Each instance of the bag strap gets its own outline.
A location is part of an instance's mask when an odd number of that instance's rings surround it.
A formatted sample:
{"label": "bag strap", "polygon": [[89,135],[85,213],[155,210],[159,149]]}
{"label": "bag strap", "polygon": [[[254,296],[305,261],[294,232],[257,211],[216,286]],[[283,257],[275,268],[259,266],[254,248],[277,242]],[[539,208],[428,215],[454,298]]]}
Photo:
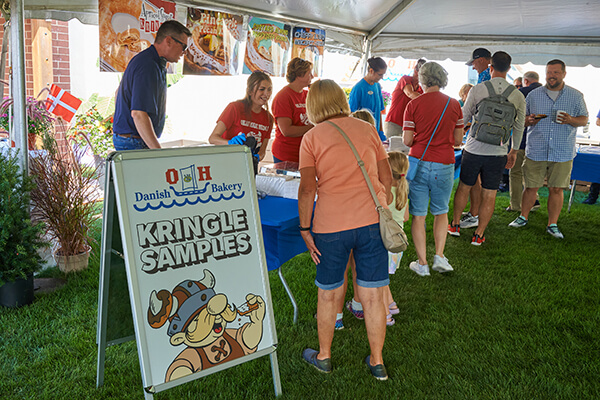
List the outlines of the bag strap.
{"label": "bag strap", "polygon": [[450,100],[450,97],[448,97],[448,100],[440,117],[432,134],[426,147],[420,159],[419,158],[420,162],[423,158],[435,134],[444,115]]}
{"label": "bag strap", "polygon": [[374,201],[376,205],[377,210],[381,209],[382,207],[378,199],[373,187],[372,183],[364,166],[364,163],[360,157],[355,147],[344,131],[336,124],[330,121],[325,121],[335,127],[338,131],[344,138],[349,145],[355,157],[362,172]]}
{"label": "bag strap", "polygon": [[508,101],[508,98],[513,91],[518,89],[514,86],[509,84],[507,88],[506,88],[502,94],[502,96],[506,98]]}

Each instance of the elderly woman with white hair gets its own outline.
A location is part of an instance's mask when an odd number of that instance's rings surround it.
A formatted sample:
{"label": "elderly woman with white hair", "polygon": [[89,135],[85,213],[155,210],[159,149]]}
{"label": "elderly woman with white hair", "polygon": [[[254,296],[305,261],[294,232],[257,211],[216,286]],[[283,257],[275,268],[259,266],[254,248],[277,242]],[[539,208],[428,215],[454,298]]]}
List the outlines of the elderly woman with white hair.
{"label": "elderly woman with white hair", "polygon": [[419,69],[419,81],[424,90],[424,94],[409,102],[405,110],[403,126],[403,139],[405,144],[410,147],[409,158],[420,159],[416,174],[409,184],[409,212],[413,217],[411,231],[418,259],[410,264],[410,269],[422,276],[430,275],[426,254],[426,240],[425,219],[429,210],[434,216],[433,230],[435,247],[432,270],[442,273],[452,271],[452,267],[444,255],[445,242],[447,233],[449,202],[454,180],[454,165],[455,161],[453,146],[461,144],[463,135],[463,115],[458,101],[440,92],[448,83],[447,73],[442,66],[434,62],[427,62]]}

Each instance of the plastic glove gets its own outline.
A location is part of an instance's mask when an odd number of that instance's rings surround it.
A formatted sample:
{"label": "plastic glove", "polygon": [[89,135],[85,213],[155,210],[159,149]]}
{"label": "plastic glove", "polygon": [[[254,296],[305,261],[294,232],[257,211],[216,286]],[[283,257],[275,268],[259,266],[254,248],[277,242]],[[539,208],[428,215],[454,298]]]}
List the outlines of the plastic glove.
{"label": "plastic glove", "polygon": [[239,133],[239,134],[228,141],[229,146],[230,145],[234,145],[236,144],[240,145],[244,145],[246,140],[246,138],[244,134],[243,133]]}

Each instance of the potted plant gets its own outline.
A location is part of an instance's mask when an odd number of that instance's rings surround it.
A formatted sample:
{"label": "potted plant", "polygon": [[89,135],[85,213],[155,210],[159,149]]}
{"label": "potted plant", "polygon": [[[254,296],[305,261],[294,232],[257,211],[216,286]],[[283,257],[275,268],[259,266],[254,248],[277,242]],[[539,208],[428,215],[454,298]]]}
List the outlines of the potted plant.
{"label": "potted plant", "polygon": [[98,168],[94,165],[86,165],[82,160],[83,152],[81,148],[74,150],[71,145],[60,147],[50,132],[46,132],[43,136],[43,150],[30,159],[30,171],[36,185],[31,193],[33,208],[32,216],[45,223],[50,237],[58,244],[54,252],[54,257],[61,270],[65,273],[86,268],[89,260],[90,244],[90,230],[94,222],[99,216],[96,205],[99,196],[95,185],[98,175]]}
{"label": "potted plant", "polygon": [[88,146],[93,155],[94,161],[98,169],[98,173],[100,188],[104,189],[104,165],[106,157],[114,150],[112,138],[113,132],[114,97],[99,97],[98,94],[93,94],[89,99],[80,106],[70,129],[67,134],[78,145],[84,147]]}
{"label": "potted plant", "polygon": [[[42,93],[49,89],[43,89],[36,98],[32,97],[27,97],[25,105],[26,109],[28,133],[28,150],[35,150],[37,138],[47,131],[52,129],[54,125],[54,118],[46,109],[46,100],[39,100]],[[9,133],[12,127],[13,113],[13,107],[14,99],[7,97],[0,102],[0,132]]]}
{"label": "potted plant", "polygon": [[30,217],[30,191],[33,187],[33,182],[31,178],[21,172],[16,157],[10,155],[8,148],[4,148],[0,153],[0,207],[1,211],[0,216],[0,304],[9,307],[19,307],[33,302],[33,273],[41,268],[42,260],[37,250],[48,245],[42,238],[43,225],[32,223]]}

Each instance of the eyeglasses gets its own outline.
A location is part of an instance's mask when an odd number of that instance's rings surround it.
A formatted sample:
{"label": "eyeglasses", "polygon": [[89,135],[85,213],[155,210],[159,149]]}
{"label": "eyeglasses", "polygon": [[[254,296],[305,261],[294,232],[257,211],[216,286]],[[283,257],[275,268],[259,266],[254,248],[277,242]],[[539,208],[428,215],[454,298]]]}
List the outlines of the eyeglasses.
{"label": "eyeglasses", "polygon": [[187,47],[188,47],[187,43],[185,43],[179,40],[173,36],[169,36],[176,42],[179,43],[182,47],[182,51],[186,51]]}

